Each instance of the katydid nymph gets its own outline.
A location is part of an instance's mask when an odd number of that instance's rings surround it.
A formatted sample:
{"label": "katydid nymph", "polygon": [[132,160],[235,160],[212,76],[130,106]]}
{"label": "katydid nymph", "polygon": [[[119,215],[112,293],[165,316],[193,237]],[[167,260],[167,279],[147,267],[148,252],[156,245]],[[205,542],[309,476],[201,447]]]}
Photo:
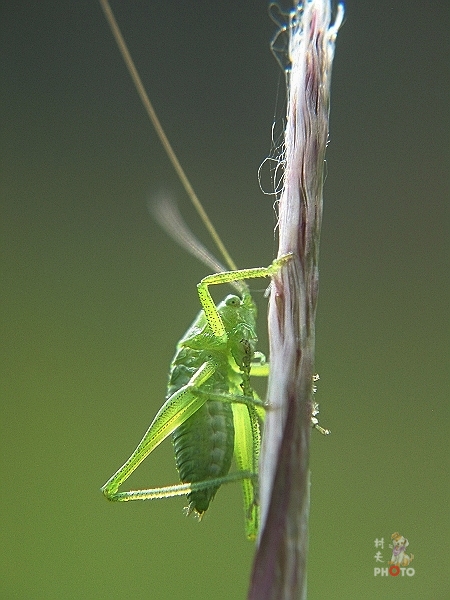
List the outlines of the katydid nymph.
{"label": "katydid nymph", "polygon": [[[214,239],[227,265],[228,270],[215,260],[185,228],[174,211],[166,206],[160,213],[167,229],[181,244],[211,267],[216,272],[206,277],[197,285],[201,311],[178,344],[170,369],[166,400],[131,456],[115,474],[102,487],[103,494],[111,501],[145,500],[184,495],[188,497],[188,513],[195,512],[202,517],[221,484],[240,480],[243,486],[246,533],[251,540],[257,536],[259,521],[258,482],[258,464],[262,426],[266,407],[253,391],[250,376],[268,376],[269,366],[262,354],[256,351],[256,307],[245,279],[270,278],[293,258],[290,254],[277,258],[270,266],[238,270],[203,211],[163,131],[144,89],[108,4],[106,0],[99,0],[155,128],[190,197]],[[162,442],[172,434],[177,468],[182,483],[161,488],[126,491],[118,491],[121,485],[150,453]],[[210,295],[209,286],[230,283],[237,291],[216,305]],[[229,473],[233,456],[238,470]],[[314,412],[312,424],[324,433],[328,433],[318,426]]]}
{"label": "katydid nymph", "polygon": [[[263,355],[255,350],[256,340],[256,308],[245,279],[272,276],[292,257],[287,255],[276,260],[268,267],[225,271],[213,257],[208,261],[218,272],[204,278],[197,286],[202,310],[179,342],[171,365],[166,400],[139,444],[128,460],[103,486],[102,491],[110,501],[144,500],[182,495],[187,495],[189,504],[187,511],[203,515],[221,484],[232,481],[242,480],[247,536],[253,540],[257,534],[259,519],[258,490],[258,460],[265,406],[251,389],[250,376],[268,376],[269,367]],[[150,453],[172,433],[176,463],[182,484],[160,488],[120,492],[118,488]],[[232,283],[240,294],[230,294],[216,306],[210,295],[209,285]],[[179,218],[171,207],[164,209],[167,228],[171,228],[175,237],[181,230]],[[188,243],[182,242],[191,234],[184,229],[180,242],[197,255],[208,252],[192,237]],[[229,473],[233,456],[238,468],[237,472]],[[167,210],[171,210],[169,223]]]}

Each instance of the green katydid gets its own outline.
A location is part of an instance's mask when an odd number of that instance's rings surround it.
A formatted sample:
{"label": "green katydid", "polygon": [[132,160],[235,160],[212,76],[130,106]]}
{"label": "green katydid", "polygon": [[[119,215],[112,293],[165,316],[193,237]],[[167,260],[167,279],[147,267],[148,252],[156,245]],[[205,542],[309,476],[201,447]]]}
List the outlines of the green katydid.
{"label": "green katydid", "polygon": [[[242,479],[246,519],[246,532],[249,539],[257,535],[259,509],[258,505],[257,474],[262,422],[264,417],[264,405],[253,392],[250,383],[250,375],[268,375],[268,366],[262,354],[255,352],[256,336],[256,307],[244,279],[259,277],[272,277],[291,257],[287,255],[276,260],[268,267],[222,272],[207,276],[198,285],[199,298],[203,309],[180,341],[170,369],[167,399],[155,417],[140,443],[125,464],[103,486],[102,491],[108,499],[118,501],[153,499],[188,494],[189,512],[194,511],[201,516],[206,511],[220,484]],[[150,453],[172,433],[177,467],[183,484],[155,489],[119,492],[118,488]],[[207,288],[213,284],[240,282],[241,295],[229,295],[216,307]],[[237,472],[229,474],[233,454],[238,468]]]}
{"label": "green katydid", "polygon": [[[226,270],[190,234],[174,212],[169,215],[167,207],[162,211],[166,229],[183,245],[217,272],[201,280],[197,287],[202,310],[179,342],[171,365],[166,400],[133,453],[125,463],[102,487],[103,494],[111,501],[145,500],[187,495],[189,503],[188,512],[196,512],[201,518],[222,483],[241,480],[243,487],[247,537],[256,538],[259,520],[258,489],[258,462],[265,405],[252,390],[249,376],[268,376],[269,366],[262,354],[256,351],[256,308],[245,279],[271,277],[291,259],[291,255],[285,255],[275,260],[267,267],[238,270],[206,216],[207,224],[230,270]],[[150,453],[172,434],[177,466],[182,483],[160,488],[129,491],[118,491],[121,485]],[[195,204],[199,202],[173,152],[148,99],[144,100],[150,108],[151,118],[168,154]],[[106,0],[100,1],[124,55],[141,95],[146,95]],[[210,295],[209,286],[227,283],[233,285],[240,295],[229,295],[216,306]],[[311,422],[323,433],[329,433],[318,426],[315,409]],[[237,466],[237,472],[229,473],[233,456]]]}

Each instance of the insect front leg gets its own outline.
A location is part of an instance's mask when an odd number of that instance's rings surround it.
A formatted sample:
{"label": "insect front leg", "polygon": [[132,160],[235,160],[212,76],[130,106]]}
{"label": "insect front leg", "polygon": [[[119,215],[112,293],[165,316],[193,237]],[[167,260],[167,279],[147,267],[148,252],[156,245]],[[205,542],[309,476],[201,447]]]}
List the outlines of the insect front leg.
{"label": "insect front leg", "polygon": [[[251,376],[260,376],[267,377],[269,374],[269,363],[264,361],[260,362],[252,362],[250,372]],[[311,423],[312,427],[316,429],[323,435],[329,435],[331,431],[320,426],[317,416],[319,413],[319,406],[317,402],[313,402],[311,418]],[[318,375],[313,376],[313,381],[315,382],[319,379]],[[262,406],[267,410],[268,406],[265,404]],[[255,404],[257,408],[259,403],[255,402]],[[316,391],[315,385],[313,390]],[[249,404],[249,402],[245,402],[243,403]]]}
{"label": "insect front leg", "polygon": [[250,374],[251,376],[262,377],[268,377],[270,369],[269,364],[268,362],[252,362],[251,365],[250,370]]}
{"label": "insect front leg", "polygon": [[207,399],[203,394],[196,393],[197,389],[207,381],[216,370],[216,365],[212,360],[204,363],[194,374],[186,385],[182,387],[170,396],[158,412],[141,441],[127,461],[106,483],[101,489],[108,500],[121,501],[159,497],[151,494],[152,490],[142,490],[150,493],[146,496],[136,496],[136,492],[117,492],[120,486],[152,451],[178,427],[183,423],[203,405]]}
{"label": "insect front leg", "polygon": [[332,432],[329,430],[324,428],[319,425],[319,421],[316,415],[320,414],[319,413],[319,406],[317,402],[313,402],[313,404],[311,420],[312,427],[316,429],[323,435],[328,435]]}
{"label": "insect front leg", "polygon": [[262,267],[222,272],[210,275],[202,279],[197,286],[199,298],[201,303],[207,320],[215,336],[226,342],[227,336],[223,322],[215,304],[208,289],[210,285],[223,284],[253,278],[260,278],[271,277],[277,273],[282,266],[292,259],[293,254],[287,254],[275,260],[267,267]]}

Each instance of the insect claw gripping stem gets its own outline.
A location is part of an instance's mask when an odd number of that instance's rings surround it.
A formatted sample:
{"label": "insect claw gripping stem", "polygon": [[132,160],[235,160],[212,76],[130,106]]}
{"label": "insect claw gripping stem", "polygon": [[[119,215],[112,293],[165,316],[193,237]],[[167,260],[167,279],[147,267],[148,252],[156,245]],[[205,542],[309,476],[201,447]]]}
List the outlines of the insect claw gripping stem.
{"label": "insect claw gripping stem", "polygon": [[200,282],[197,287],[199,298],[207,320],[215,336],[221,340],[226,341],[227,337],[224,326],[208,288],[209,285],[223,284],[246,279],[271,277],[275,275],[279,270],[283,266],[293,257],[293,253],[288,253],[274,260],[270,266],[245,269],[234,271],[227,271],[206,276]]}
{"label": "insect claw gripping stem", "polygon": [[[313,402],[313,404],[311,420],[312,427],[316,429],[323,435],[328,435],[332,432],[331,431],[320,426],[319,423],[317,416],[319,413],[319,406],[317,402]],[[317,378],[313,380],[315,381],[318,379],[318,375]]]}

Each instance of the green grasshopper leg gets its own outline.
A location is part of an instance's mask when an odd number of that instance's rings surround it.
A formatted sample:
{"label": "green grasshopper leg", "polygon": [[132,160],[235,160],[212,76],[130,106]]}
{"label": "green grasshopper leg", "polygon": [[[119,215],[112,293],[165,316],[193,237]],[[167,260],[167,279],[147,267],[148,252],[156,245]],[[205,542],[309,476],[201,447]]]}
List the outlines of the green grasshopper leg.
{"label": "green grasshopper leg", "polygon": [[[158,412],[138,446],[127,461],[106,483],[102,488],[103,494],[112,501],[144,500],[186,495],[192,492],[206,489],[226,483],[241,480],[243,488],[247,536],[251,539],[256,537],[259,518],[258,483],[257,474],[261,440],[260,426],[265,414],[266,406],[260,399],[254,398],[249,378],[253,376],[267,376],[269,372],[269,365],[262,354],[258,352],[253,353],[248,340],[244,338],[240,343],[244,348],[243,360],[236,367],[242,378],[241,388],[243,393],[214,392],[210,387],[206,390],[201,388],[216,372],[218,365],[214,360],[208,360],[201,365],[187,383],[171,395]],[[207,400],[217,400],[230,403],[232,407],[235,432],[235,442],[234,453],[238,471],[220,477],[156,488],[118,492],[119,487],[154,449],[197,411]],[[272,277],[292,256],[286,255],[275,261],[268,267],[222,272],[204,278],[198,285],[198,292],[205,316],[219,346],[226,345],[228,338],[222,318],[210,295],[208,286],[259,277]],[[315,427],[324,433],[329,433],[318,426],[315,409],[312,420]],[[243,303],[246,295],[252,306],[250,293],[243,287]]]}
{"label": "green grasshopper leg", "polygon": [[[210,369],[215,368],[206,362],[195,374],[187,385],[180,389],[169,398],[160,410],[140,443],[129,459],[103,487],[102,491],[109,501],[145,500],[183,496],[195,491],[209,488],[231,482],[242,481],[244,496],[246,534],[249,539],[254,539],[257,535],[259,520],[257,469],[261,436],[259,422],[264,413],[263,404],[259,399],[235,395],[203,393],[197,386],[202,384],[207,380]],[[223,477],[192,483],[183,483],[164,487],[118,492],[119,487],[154,449],[206,401],[216,399],[231,403],[236,434],[235,457],[238,470]]]}
{"label": "green grasshopper leg", "polygon": [[215,363],[211,361],[203,364],[194,374],[188,383],[170,396],[158,412],[138,446],[126,462],[106,483],[101,489],[104,495],[110,500],[132,500],[133,492],[123,492],[118,495],[117,491],[120,486],[149,454],[180,425],[200,408],[208,398],[203,395],[195,393],[196,388],[204,384],[215,371]]}
{"label": "green grasshopper leg", "polygon": [[[253,489],[260,447],[260,439],[259,422],[264,418],[265,404],[259,399],[244,395],[203,392],[201,387],[215,371],[216,365],[212,360],[204,363],[195,373],[187,384],[170,396],[158,412],[138,446],[126,462],[106,483],[101,489],[103,493],[109,500],[118,501],[159,498],[183,495],[193,490],[207,488],[214,484],[243,480],[244,494],[247,512],[254,511],[257,503]],[[186,483],[152,489],[122,492],[118,492],[119,487],[151,452],[204,404],[209,398],[232,403],[236,432],[236,439],[240,440],[235,450],[239,472],[230,474],[224,477],[202,482]],[[208,285],[227,283],[243,279],[273,276],[292,256],[286,255],[266,267],[224,272],[205,277],[198,285],[199,295],[206,317],[216,337],[226,340],[226,333],[220,316],[208,290]],[[260,361],[251,363],[249,373],[253,376],[269,376],[269,364],[259,352],[255,354]],[[323,433],[329,433],[318,426],[316,409],[312,421],[314,426]],[[248,521],[254,520],[248,515]]]}
{"label": "green grasshopper leg", "polygon": [[227,271],[205,276],[197,286],[199,298],[207,320],[215,336],[221,340],[226,341],[227,337],[224,325],[208,289],[209,285],[223,284],[253,278],[260,278],[271,277],[277,273],[281,267],[291,260],[293,255],[291,253],[274,260],[268,267],[261,267],[238,270],[239,271]]}
{"label": "green grasshopper leg", "polygon": [[[228,483],[233,483],[239,481],[249,481],[257,479],[255,473],[248,471],[239,471],[230,473],[224,477],[214,478],[199,482],[174,484],[169,486],[148,489],[125,491],[127,492],[116,492],[113,497],[108,497],[109,500],[116,501],[145,500],[158,499],[162,499],[181,496],[185,496],[192,492],[207,489],[213,486],[217,486]],[[247,531],[255,531],[255,535],[247,533],[248,537],[254,538],[257,532],[257,527],[248,527]]]}
{"label": "green grasshopper leg", "polygon": [[[101,489],[103,493],[109,500],[124,501],[138,498],[135,492],[117,492],[120,486],[152,451],[178,427],[183,423],[205,403],[207,398],[204,394],[198,393],[200,387],[209,379],[216,369],[214,361],[204,363],[195,373],[187,384],[170,396],[158,412],[138,446],[126,462],[105,484]],[[291,254],[274,261],[269,267],[265,267],[223,272],[206,277],[198,285],[199,297],[207,319],[216,337],[221,341],[226,341],[227,337],[223,323],[207,287],[212,284],[217,284],[257,277],[269,277],[276,273],[282,265],[290,259]],[[165,487],[159,490],[143,490],[139,492],[139,499],[161,497],[157,495]],[[172,490],[183,489],[178,486],[169,486]],[[248,473],[239,477],[249,477]],[[245,465],[251,461],[244,460]]]}

